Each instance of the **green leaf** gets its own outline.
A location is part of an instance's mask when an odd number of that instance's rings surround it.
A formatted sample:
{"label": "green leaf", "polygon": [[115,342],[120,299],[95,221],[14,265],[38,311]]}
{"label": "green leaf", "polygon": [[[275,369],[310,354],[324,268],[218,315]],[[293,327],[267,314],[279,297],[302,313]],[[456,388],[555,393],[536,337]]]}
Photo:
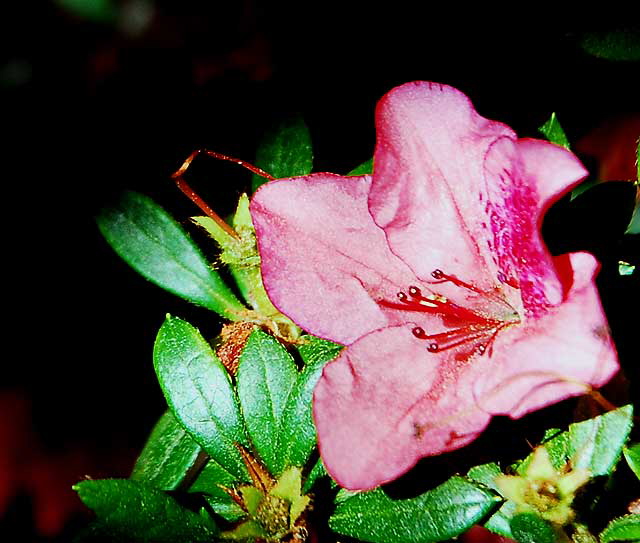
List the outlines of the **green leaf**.
{"label": "green leaf", "polygon": [[183,480],[187,472],[194,464],[201,450],[199,446],[176,420],[172,412],[168,410],[157,422],[136,462],[130,478],[162,490],[175,490]]}
{"label": "green leaf", "polygon": [[299,373],[295,385],[292,389],[287,402],[280,434],[280,447],[283,458],[283,466],[294,466],[303,467],[307,462],[316,444],[316,432],[312,417],[312,401],[313,391],[326,363],[336,357],[342,349],[342,346],[313,336],[305,336],[303,344],[298,346],[298,350],[305,364],[303,371]]}
{"label": "green leaf", "polygon": [[556,116],[555,112],[553,112],[550,117],[538,130],[551,142],[566,148],[566,149],[570,149],[570,145],[565,133],[560,124]]}
{"label": "green leaf", "polygon": [[179,318],[167,316],[157,336],[154,348],[154,363],[159,382],[169,405],[179,422],[210,456],[214,460],[237,479],[249,482],[248,473],[236,444],[248,446],[238,402],[228,373],[208,344],[194,327]]}
{"label": "green leaf", "polygon": [[373,174],[373,163],[374,159],[372,158],[361,164],[349,172],[346,176],[358,176],[368,174]]}
{"label": "green leaf", "polygon": [[636,266],[625,261],[619,260],[618,263],[618,274],[621,276],[631,276],[635,272]]}
{"label": "green leaf", "polygon": [[601,531],[600,538],[602,543],[608,543],[612,541],[640,541],[640,514],[631,514],[612,520],[602,532]]}
{"label": "green leaf", "polygon": [[183,507],[172,497],[161,491],[128,479],[107,479],[105,480],[91,480],[80,482],[73,487],[85,505],[94,510],[97,516],[97,523],[93,529],[94,535],[109,536],[110,540],[169,542],[184,541],[209,541],[220,532],[213,520],[208,515],[199,514]]}
{"label": "green leaf", "polygon": [[[566,432],[561,433],[544,443],[553,465],[557,469],[563,469],[569,460],[573,468],[584,468],[590,471],[592,477],[611,474],[620,458],[624,446],[631,430],[633,419],[633,407],[628,405],[602,415],[579,423],[571,424]],[[531,459],[531,455],[518,466],[518,472],[522,474]]]}
{"label": "green leaf", "polygon": [[303,494],[309,493],[317,480],[328,475],[320,457],[319,456],[305,480],[302,489]]}
{"label": "green leaf", "polygon": [[516,515],[511,519],[510,526],[513,537],[520,543],[557,543],[555,530],[549,523],[535,514],[531,513],[521,513]]}
{"label": "green leaf", "polygon": [[392,500],[380,489],[357,494],[339,504],[329,521],[330,527],[338,533],[374,543],[387,543],[391,541],[401,541],[405,543],[424,543],[441,541],[454,537],[467,530],[487,513],[497,503],[494,493],[484,489],[461,477],[454,476],[442,485],[418,497],[404,500]]}
{"label": "green leaf", "polygon": [[640,443],[631,446],[633,447],[624,448],[623,453],[628,464],[638,479],[640,479]]}
{"label": "green leaf", "polygon": [[581,47],[588,53],[594,56],[608,60],[621,61],[636,61],[640,60],[640,36],[635,28],[631,28],[608,31],[597,31],[587,32],[582,35],[580,42]]}
{"label": "green leaf", "polygon": [[[592,419],[570,425],[567,431],[559,433],[555,430],[547,435],[554,436],[544,441],[552,466],[560,471],[570,462],[573,468],[586,468],[595,477],[612,473],[620,457],[632,425],[632,406],[628,405]],[[489,530],[509,538],[516,537],[511,532],[510,524],[518,506],[513,502],[508,500],[484,524]],[[468,473],[468,477],[493,489],[498,490],[494,480],[502,472],[496,463],[473,467]],[[530,455],[517,466],[517,473],[525,474],[533,455]]]}
{"label": "green leaf", "polygon": [[[267,132],[257,151],[256,165],[276,179],[306,175],[311,172],[313,157],[310,132],[301,116],[297,115],[283,121],[278,125]],[[254,191],[269,180],[255,174],[252,178],[252,187]]]}
{"label": "green leaf", "polygon": [[254,309],[261,315],[268,317],[279,315],[284,319],[273,305],[267,294],[263,284],[258,251],[256,242],[255,231],[249,209],[249,197],[245,194],[241,194],[232,222],[233,228],[239,233],[241,240],[240,250],[237,255],[241,258],[229,259],[230,270],[243,297],[250,305]]}
{"label": "green leaf", "polygon": [[632,216],[629,224],[624,234],[633,234],[635,235],[640,234],[640,184],[637,189],[639,194],[636,197],[636,202]]}
{"label": "green leaf", "polygon": [[209,460],[189,489],[189,493],[202,493],[214,512],[230,522],[235,522],[246,516],[246,512],[238,505],[224,489],[224,487],[229,488],[235,486],[236,478],[223,468],[219,464],[213,460]]}
{"label": "green leaf", "polygon": [[98,227],[109,244],[130,266],[147,279],[172,293],[196,304],[207,308],[231,320],[237,320],[247,310],[234,295],[216,271],[211,268],[196,245],[178,223],[157,204],[149,198],[139,193],[126,192],[114,206],[102,210],[97,218]]}
{"label": "green leaf", "polygon": [[[508,538],[514,538],[511,532],[510,523],[511,519],[515,513],[517,506],[514,502],[507,501],[485,522],[484,526],[491,531]],[[490,463],[477,466],[470,469],[467,475],[468,478],[476,482],[483,484],[489,488],[498,492],[498,488],[495,482],[495,478],[503,473],[497,463]]]}
{"label": "green leaf", "polygon": [[578,423],[569,426],[566,454],[571,461],[573,468],[587,468],[593,477],[611,474],[619,460],[633,424],[633,408],[630,404],[603,415]]}
{"label": "green leaf", "polygon": [[251,335],[240,357],[237,375],[237,390],[247,429],[255,450],[271,474],[276,475],[280,474],[284,468],[280,436],[287,399],[296,381],[298,372],[292,357],[276,339],[260,330],[255,330]]}
{"label": "green leaf", "polygon": [[58,5],[76,16],[90,21],[102,23],[111,23],[116,21],[117,15],[117,7],[112,0],[54,0]]}

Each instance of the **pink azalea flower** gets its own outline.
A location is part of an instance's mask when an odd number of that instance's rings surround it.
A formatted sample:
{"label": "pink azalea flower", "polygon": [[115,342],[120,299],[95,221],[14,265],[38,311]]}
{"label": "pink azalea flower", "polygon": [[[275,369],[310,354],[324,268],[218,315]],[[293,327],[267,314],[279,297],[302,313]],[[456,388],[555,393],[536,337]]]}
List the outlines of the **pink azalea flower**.
{"label": "pink azalea flower", "polygon": [[467,97],[452,87],[418,81],[393,89],[379,103],[376,112],[377,143],[372,176],[345,177],[324,173],[270,182],[258,191],[251,205],[262,260],[264,284],[275,306],[310,333],[348,346],[324,371],[314,393],[314,415],[322,458],[328,471],[344,488],[368,489],[391,480],[407,471],[422,457],[456,449],[475,439],[495,414],[517,417],[606,383],[619,368],[594,282],[599,263],[587,252],[551,257],[540,237],[540,225],[546,208],[588,174],[575,156],[561,147],[542,141],[518,138],[508,126],[478,116]]}

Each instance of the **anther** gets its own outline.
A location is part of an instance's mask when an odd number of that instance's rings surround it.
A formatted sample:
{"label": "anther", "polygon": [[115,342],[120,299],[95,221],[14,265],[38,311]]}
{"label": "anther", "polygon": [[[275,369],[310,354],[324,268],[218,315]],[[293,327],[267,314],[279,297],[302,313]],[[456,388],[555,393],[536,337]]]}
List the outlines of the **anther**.
{"label": "anther", "polygon": [[421,295],[421,291],[418,287],[414,286],[410,286],[409,290],[409,294],[413,297],[420,297]]}
{"label": "anther", "polygon": [[397,297],[400,301],[405,302],[406,302],[408,298],[406,294],[403,292],[398,292],[397,295]]}
{"label": "anther", "polygon": [[438,351],[439,349],[439,345],[436,343],[431,343],[427,346],[427,350],[430,352],[434,353]]}
{"label": "anther", "polygon": [[439,269],[435,269],[431,274],[433,278],[439,280],[443,278],[444,277],[444,273]]}
{"label": "anther", "polygon": [[486,350],[486,346],[482,344],[477,347],[478,354],[484,354]]}
{"label": "anther", "polygon": [[412,330],[413,335],[417,338],[420,339],[425,339],[427,335],[426,334],[423,328],[419,327],[414,327]]}

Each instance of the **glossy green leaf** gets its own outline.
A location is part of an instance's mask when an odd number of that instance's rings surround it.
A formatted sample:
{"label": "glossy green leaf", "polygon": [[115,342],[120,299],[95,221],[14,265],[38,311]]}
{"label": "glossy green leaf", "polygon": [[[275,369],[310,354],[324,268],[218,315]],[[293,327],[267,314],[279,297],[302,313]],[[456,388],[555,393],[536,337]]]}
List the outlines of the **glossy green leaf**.
{"label": "glossy green leaf", "polygon": [[638,479],[640,479],[640,443],[624,449],[623,453],[628,464]]}
{"label": "glossy green leaf", "polygon": [[303,485],[302,490],[303,494],[306,494],[310,492],[317,480],[328,475],[320,457],[319,456],[306,478]]}
{"label": "glossy green leaf", "polygon": [[[310,132],[301,116],[297,115],[283,121],[267,133],[260,145],[257,152],[255,165],[277,179],[280,178],[300,176],[309,174],[312,169],[313,156]],[[252,180],[252,187],[254,191],[269,180],[254,174]]]}
{"label": "glossy green leaf", "polygon": [[585,468],[589,470],[592,477],[611,474],[621,456],[623,448],[627,440],[633,424],[633,409],[631,404],[602,415],[579,423],[569,425],[566,455],[574,468]]}
{"label": "glossy green leaf", "polygon": [[[633,418],[633,409],[630,404],[600,416],[570,425],[568,431],[559,434],[544,443],[555,469],[563,469],[567,462],[571,462],[572,467],[589,469],[592,477],[611,474],[621,455],[632,426]],[[530,460],[531,455],[518,466],[518,472],[522,473]]]}
{"label": "glossy green leaf", "polygon": [[566,149],[570,149],[570,145],[565,133],[560,124],[554,111],[550,117],[543,125],[539,127],[539,131],[545,136],[545,138],[551,142],[566,148]]}
{"label": "glossy green leaf", "polygon": [[280,433],[281,452],[284,467],[292,465],[302,467],[306,464],[316,444],[316,432],[312,417],[312,401],[313,391],[325,364],[336,357],[342,349],[342,346],[313,336],[304,336],[303,343],[297,347],[305,366],[299,374],[287,401],[283,422]]}
{"label": "glossy green leaf", "polygon": [[292,357],[276,339],[260,330],[256,330],[251,335],[240,357],[237,378],[238,395],[249,435],[256,451],[267,468],[274,475],[280,474],[284,468],[282,452],[281,431],[288,397],[297,380],[298,372]]}
{"label": "glossy green leaf", "polygon": [[586,32],[581,36],[580,45],[586,52],[594,56],[608,60],[619,61],[636,61],[640,60],[640,34],[632,26],[626,29],[622,29],[605,31],[596,31]]}
{"label": "glossy green leaf", "polygon": [[549,523],[535,514],[531,513],[521,513],[516,515],[511,519],[510,526],[513,537],[520,543],[557,543],[555,530]]}
{"label": "glossy green leaf", "polygon": [[219,532],[214,520],[203,511],[199,514],[183,507],[172,497],[161,491],[128,479],[108,479],[104,480],[91,480],[80,482],[73,487],[85,505],[94,510],[97,516],[97,523],[89,530],[92,535],[107,537],[111,541],[150,541],[157,542],[196,541],[211,541]]}
{"label": "glossy green leaf", "polygon": [[373,156],[372,158],[361,164],[352,170],[346,175],[350,176],[358,176],[368,174],[373,174]]}
{"label": "glossy green leaf", "polygon": [[[491,531],[508,538],[513,538],[510,527],[510,523],[511,519],[515,513],[517,506],[514,502],[507,501],[500,506],[500,508],[485,522],[484,526]],[[498,488],[494,480],[498,475],[502,475],[502,471],[496,462],[477,466],[470,469],[467,475],[469,479],[482,484],[495,491],[498,492]]]}
{"label": "glossy green leaf", "polygon": [[238,320],[246,309],[230,290],[216,271],[212,269],[198,248],[181,226],[163,209],[151,199],[139,193],[126,192],[114,206],[103,209],[97,217],[98,227],[109,244],[127,263],[148,280],[176,295],[196,304],[207,308],[231,320]]}
{"label": "glossy green leaf", "polygon": [[462,477],[454,476],[442,485],[418,497],[404,500],[392,500],[380,489],[358,494],[338,504],[329,522],[331,528],[338,533],[371,542],[384,543],[395,541],[406,543],[422,543],[442,541],[456,536],[468,529],[486,514],[497,504],[494,493],[470,482]]}
{"label": "glossy green leaf", "polygon": [[600,534],[600,539],[602,543],[608,543],[614,541],[640,541],[640,514],[631,514],[612,520]]}
{"label": "glossy green leaf", "polygon": [[224,489],[233,487],[237,479],[223,468],[219,464],[213,460],[209,460],[189,489],[190,493],[199,493],[203,494],[205,499],[215,512],[229,522],[234,522],[246,516],[245,512],[231,497]]}
{"label": "glossy green leaf", "polygon": [[239,405],[228,373],[216,356],[210,346],[193,326],[178,318],[167,316],[157,336],[154,348],[154,363],[157,376],[168,403],[180,423],[210,456],[227,471],[239,480],[248,481],[248,473],[236,445],[238,443],[248,446]]}
{"label": "glossy green leaf", "polygon": [[157,422],[136,462],[130,478],[162,490],[175,490],[180,484],[189,470],[194,464],[201,448],[177,421],[171,411],[167,411]]}
{"label": "glossy green leaf", "polygon": [[[578,423],[570,425],[568,431],[560,432],[554,430],[548,433],[544,444],[552,464],[558,471],[564,470],[569,462],[573,468],[585,468],[595,477],[612,473],[622,453],[623,447],[631,431],[633,410],[631,406],[626,406],[600,416]],[[518,507],[513,501],[506,501],[484,524],[489,530],[509,538],[514,538],[510,524]],[[493,489],[498,490],[493,480],[502,472],[496,463],[473,467],[468,473],[468,477]],[[517,466],[517,472],[521,475],[525,473],[533,455],[530,455]]]}
{"label": "glossy green leaf", "polygon": [[639,194],[636,198],[636,202],[630,222],[624,234],[629,234],[636,235],[640,234],[640,186],[638,186],[638,192]]}

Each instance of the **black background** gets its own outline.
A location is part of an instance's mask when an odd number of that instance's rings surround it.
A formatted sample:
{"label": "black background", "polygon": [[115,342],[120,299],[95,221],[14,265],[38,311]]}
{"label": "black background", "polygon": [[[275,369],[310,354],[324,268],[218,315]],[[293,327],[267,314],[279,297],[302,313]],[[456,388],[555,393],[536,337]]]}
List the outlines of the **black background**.
{"label": "black background", "polygon": [[[168,312],[190,320],[212,335],[218,325],[213,315],[167,295],[129,270],[102,240],[92,219],[99,208],[125,187],[151,195],[182,221],[196,210],[174,187],[169,177],[192,150],[204,147],[251,161],[260,136],[272,122],[291,112],[301,112],[313,135],[316,171],[346,172],[371,156],[374,144],[373,113],[376,101],[393,86],[412,80],[428,80],[451,84],[469,95],[481,115],[508,123],[522,136],[537,136],[536,128],[556,111],[571,141],[576,141],[606,117],[638,111],[638,63],[610,62],[587,55],[577,45],[584,30],[608,30],[625,22],[625,14],[577,20],[548,12],[470,12],[459,6],[447,9],[396,3],[376,12],[370,4],[345,11],[345,5],[310,4],[303,13],[298,3],[238,2],[156,2],[153,23],[137,36],[126,35],[115,26],[82,20],[49,3],[23,3],[2,16],[2,65],[18,66],[23,72],[2,82],[4,264],[8,299],[2,389],[18,389],[33,399],[33,425],[46,450],[56,451],[87,442],[113,454],[138,450],[164,404],[153,373],[151,355],[155,333]],[[617,260],[637,258],[637,251],[623,235],[633,204],[631,184],[607,184],[597,188],[577,206],[563,202],[551,211],[544,230],[552,252],[589,249],[604,263],[601,278],[602,295],[621,354],[632,359],[632,279],[617,276]],[[246,171],[203,158],[190,175],[194,188],[223,215],[250,182]]]}

